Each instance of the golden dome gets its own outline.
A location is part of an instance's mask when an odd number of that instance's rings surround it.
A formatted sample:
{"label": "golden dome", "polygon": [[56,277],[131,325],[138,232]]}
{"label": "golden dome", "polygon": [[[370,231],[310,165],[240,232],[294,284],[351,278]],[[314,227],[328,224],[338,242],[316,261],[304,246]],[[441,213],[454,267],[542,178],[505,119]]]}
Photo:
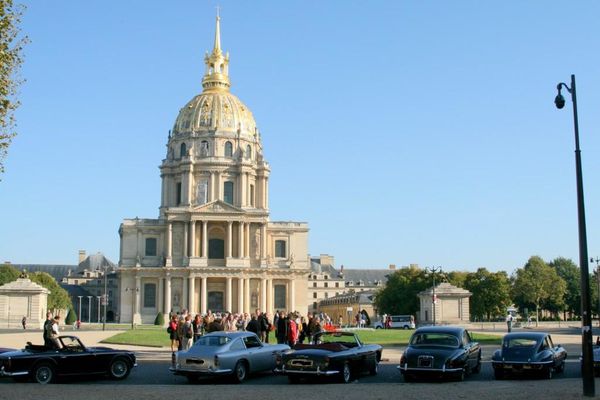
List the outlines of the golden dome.
{"label": "golden dome", "polygon": [[229,132],[249,137],[254,138],[256,130],[256,123],[250,110],[234,95],[229,92],[230,84],[228,74],[229,55],[222,53],[220,42],[220,18],[217,16],[214,46],[212,53],[205,56],[206,71],[202,81],[203,92],[196,96],[181,109],[174,125],[173,132],[176,135],[196,133],[203,133],[211,131]]}

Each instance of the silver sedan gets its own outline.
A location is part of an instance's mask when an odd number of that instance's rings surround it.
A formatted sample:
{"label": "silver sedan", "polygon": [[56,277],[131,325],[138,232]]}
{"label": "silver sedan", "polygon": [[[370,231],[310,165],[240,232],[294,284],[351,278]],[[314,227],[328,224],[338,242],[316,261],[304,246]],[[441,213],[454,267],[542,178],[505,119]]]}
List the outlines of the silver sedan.
{"label": "silver sedan", "polygon": [[255,333],[249,332],[213,332],[199,338],[189,350],[177,352],[170,370],[176,375],[186,376],[191,383],[197,381],[199,377],[208,376],[231,375],[236,382],[240,383],[245,380],[250,373],[271,370],[275,368],[276,356],[283,352],[290,349],[288,345],[278,344],[263,344]]}

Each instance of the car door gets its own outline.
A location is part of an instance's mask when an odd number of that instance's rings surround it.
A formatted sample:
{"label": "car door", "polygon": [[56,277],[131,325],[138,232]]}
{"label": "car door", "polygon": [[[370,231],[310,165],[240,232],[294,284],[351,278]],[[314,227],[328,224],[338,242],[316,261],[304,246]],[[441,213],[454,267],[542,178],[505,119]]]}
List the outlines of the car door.
{"label": "car door", "polygon": [[473,342],[468,331],[464,329],[462,337],[462,344],[467,354],[467,363],[470,368],[475,368],[477,364],[478,360],[479,352],[479,347],[477,343]]}
{"label": "car door", "polygon": [[78,339],[69,337],[63,337],[62,340],[63,346],[58,352],[56,359],[58,366],[58,373],[62,375],[79,375],[97,372],[98,366],[95,353],[84,347]]}
{"label": "car door", "polygon": [[244,337],[244,343],[246,347],[247,351],[248,357],[252,371],[262,371],[270,368],[275,364],[271,362],[274,356],[270,350],[265,346],[261,343],[259,339],[254,335]]}

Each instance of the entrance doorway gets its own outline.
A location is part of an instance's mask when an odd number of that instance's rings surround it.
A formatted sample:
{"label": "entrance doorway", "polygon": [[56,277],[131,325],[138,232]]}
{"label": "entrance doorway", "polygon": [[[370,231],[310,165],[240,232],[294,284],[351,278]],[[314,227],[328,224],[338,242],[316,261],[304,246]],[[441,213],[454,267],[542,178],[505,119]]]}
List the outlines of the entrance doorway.
{"label": "entrance doorway", "polygon": [[212,291],[208,292],[208,309],[214,312],[231,311],[229,310],[224,310],[224,304],[223,299],[224,295],[223,292],[219,291]]}

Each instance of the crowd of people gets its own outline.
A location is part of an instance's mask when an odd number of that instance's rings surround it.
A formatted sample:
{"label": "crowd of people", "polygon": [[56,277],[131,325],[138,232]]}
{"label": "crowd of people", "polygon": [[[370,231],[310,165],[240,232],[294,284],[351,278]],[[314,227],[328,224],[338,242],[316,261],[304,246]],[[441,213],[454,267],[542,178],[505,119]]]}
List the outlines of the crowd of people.
{"label": "crowd of people", "polygon": [[322,313],[316,314],[308,313],[305,317],[297,312],[276,311],[272,318],[270,314],[257,309],[252,314],[244,313],[213,313],[210,309],[205,315],[197,314],[193,316],[185,309],[179,313],[171,312],[170,319],[167,329],[171,342],[171,351],[188,350],[199,337],[207,333],[218,331],[247,331],[254,332],[264,344],[274,340],[279,344],[286,344],[293,346],[298,343],[311,342],[314,335],[323,330],[330,330],[334,328],[331,318],[326,314]]}

